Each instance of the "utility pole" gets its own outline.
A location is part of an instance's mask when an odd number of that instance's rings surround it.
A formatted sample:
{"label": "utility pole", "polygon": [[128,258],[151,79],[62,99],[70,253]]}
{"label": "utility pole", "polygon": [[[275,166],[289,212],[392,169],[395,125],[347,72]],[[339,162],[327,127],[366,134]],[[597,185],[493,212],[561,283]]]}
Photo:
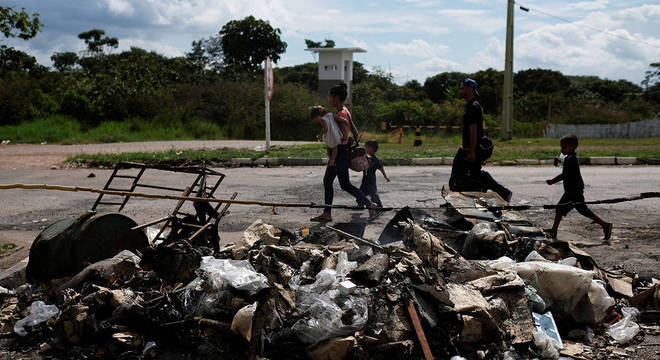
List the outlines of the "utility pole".
{"label": "utility pole", "polygon": [[504,77],[503,95],[502,118],[502,140],[509,140],[512,138],[513,118],[513,33],[514,11],[514,0],[508,0],[506,36],[505,66]]}
{"label": "utility pole", "polygon": [[272,97],[273,89],[273,79],[272,64],[271,60],[268,56],[264,63],[264,79],[265,101],[265,137],[266,135],[265,144],[265,151],[268,152],[270,151],[270,142],[271,138],[270,123],[270,101]]}

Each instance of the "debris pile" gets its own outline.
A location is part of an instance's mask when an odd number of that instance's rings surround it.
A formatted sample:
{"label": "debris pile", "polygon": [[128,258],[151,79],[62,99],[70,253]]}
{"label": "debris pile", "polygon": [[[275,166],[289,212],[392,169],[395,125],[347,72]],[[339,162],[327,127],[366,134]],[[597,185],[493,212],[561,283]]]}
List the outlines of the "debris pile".
{"label": "debris pile", "polygon": [[[608,342],[633,343],[641,331],[642,313],[657,314],[659,293],[657,282],[633,281],[628,274],[607,272],[599,268],[589,255],[565,242],[548,242],[535,226],[513,211],[492,214],[478,208],[485,203],[504,202],[494,194],[444,194],[449,203],[444,220],[407,209],[398,212],[386,227],[378,245],[323,228],[314,229],[305,238],[257,219],[245,232],[239,242],[214,252],[213,247],[189,243],[186,236],[123,252],[91,264],[76,273],[56,279],[10,289],[0,288],[0,328],[3,345],[0,355],[18,357],[22,354],[60,358],[123,358],[130,359],[172,358],[329,359],[489,359],[557,358],[561,355],[582,359],[601,358]],[[633,288],[646,287],[634,296]]]}

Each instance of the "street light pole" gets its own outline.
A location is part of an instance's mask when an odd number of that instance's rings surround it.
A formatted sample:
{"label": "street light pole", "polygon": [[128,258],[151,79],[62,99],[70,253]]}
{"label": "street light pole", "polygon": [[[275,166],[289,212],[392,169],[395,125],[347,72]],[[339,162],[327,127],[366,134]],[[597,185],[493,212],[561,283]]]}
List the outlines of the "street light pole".
{"label": "street light pole", "polygon": [[505,64],[503,94],[502,119],[502,140],[509,140],[512,138],[513,118],[513,32],[514,10],[514,0],[508,0],[507,19],[506,38]]}

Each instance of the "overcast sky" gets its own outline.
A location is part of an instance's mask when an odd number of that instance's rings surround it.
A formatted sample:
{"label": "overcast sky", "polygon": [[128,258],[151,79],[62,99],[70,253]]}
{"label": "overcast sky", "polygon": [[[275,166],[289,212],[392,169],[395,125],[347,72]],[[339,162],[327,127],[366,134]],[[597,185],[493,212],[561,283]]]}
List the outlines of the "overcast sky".
{"label": "overcast sky", "polygon": [[[120,50],[135,46],[170,56],[182,55],[189,50],[192,41],[217,33],[227,21],[251,15],[266,20],[282,30],[282,38],[289,45],[278,65],[291,65],[314,61],[311,54],[305,51],[304,39],[322,40],[327,38],[335,40],[338,47],[361,46],[369,52],[357,55],[356,59],[371,68],[390,70],[399,84],[413,78],[423,82],[426,77],[445,71],[471,72],[490,67],[503,70],[507,0],[413,0],[349,1],[255,0],[3,0],[3,6],[23,7],[30,12],[40,12],[44,30],[30,41],[12,40],[7,42],[35,56],[41,64],[51,65],[50,56],[55,51],[81,51],[84,44],[76,37],[79,32],[99,28],[119,39]],[[520,0],[519,4],[531,8],[530,12],[521,11],[516,5],[515,20],[514,70],[533,68],[549,68],[573,75],[596,75],[611,79],[627,79],[639,84],[650,63],[660,61],[660,4],[656,1],[601,0],[581,1]]]}

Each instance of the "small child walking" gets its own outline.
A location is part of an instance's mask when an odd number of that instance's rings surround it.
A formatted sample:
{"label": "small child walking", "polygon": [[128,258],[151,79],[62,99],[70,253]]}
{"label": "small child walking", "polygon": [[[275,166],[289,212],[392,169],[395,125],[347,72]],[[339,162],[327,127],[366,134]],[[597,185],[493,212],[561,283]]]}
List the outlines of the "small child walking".
{"label": "small child walking", "polygon": [[[575,151],[578,146],[578,138],[574,135],[568,135],[561,138],[560,143],[561,153],[565,156],[562,173],[554,178],[546,181],[549,186],[563,180],[564,193],[560,200],[556,209],[556,213],[553,226],[546,232],[554,239],[556,239],[558,228],[563,216],[564,217],[574,208],[582,215],[593,220],[603,228],[604,240],[607,244],[611,236],[613,224],[606,222],[596,215],[584,204],[573,205],[572,203],[581,203],[585,201],[583,193],[584,189],[584,183],[580,173],[579,162],[577,155]],[[559,160],[555,158],[555,164]]]}
{"label": "small child walking", "polygon": [[377,187],[376,171],[380,170],[387,182],[390,182],[390,178],[386,175],[382,161],[376,156],[379,146],[378,142],[374,140],[370,140],[365,143],[365,149],[369,162],[369,168],[363,172],[363,177],[360,189],[364,194],[370,198],[373,203],[376,203],[379,208],[384,207],[379,197]]}

